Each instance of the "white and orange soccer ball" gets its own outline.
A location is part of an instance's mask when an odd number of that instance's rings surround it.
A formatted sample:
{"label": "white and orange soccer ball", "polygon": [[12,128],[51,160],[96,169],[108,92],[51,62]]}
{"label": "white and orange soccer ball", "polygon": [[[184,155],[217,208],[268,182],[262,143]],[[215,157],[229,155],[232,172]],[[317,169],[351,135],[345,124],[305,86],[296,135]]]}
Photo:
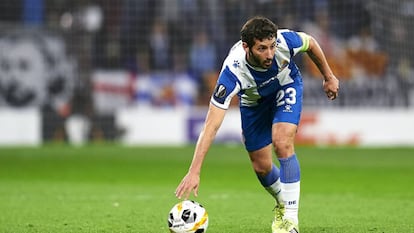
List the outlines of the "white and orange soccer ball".
{"label": "white and orange soccer ball", "polygon": [[180,202],[173,206],[169,213],[168,220],[168,226],[171,233],[204,233],[207,231],[208,223],[208,215],[206,209],[200,204],[194,201],[189,200],[185,200]]}

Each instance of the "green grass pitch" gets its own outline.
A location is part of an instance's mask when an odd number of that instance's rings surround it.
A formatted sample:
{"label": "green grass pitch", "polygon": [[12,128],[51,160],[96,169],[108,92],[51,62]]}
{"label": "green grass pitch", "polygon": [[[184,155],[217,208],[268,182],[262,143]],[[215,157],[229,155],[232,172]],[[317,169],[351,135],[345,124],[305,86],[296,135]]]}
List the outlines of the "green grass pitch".
{"label": "green grass pitch", "polygon": [[[62,145],[48,145],[38,148],[0,148],[0,233],[11,233],[110,232],[167,233],[167,213],[178,200],[174,196],[174,189],[185,173],[192,157],[193,146],[177,147],[124,147],[117,145],[94,145],[78,148]],[[302,168],[301,189],[300,230],[304,233],[373,233],[414,232],[414,148],[326,148],[298,147],[297,152]],[[194,199],[205,206],[209,214],[209,233],[270,233],[274,202],[257,181],[246,153],[241,146],[214,145],[209,152],[203,167],[199,197]]]}

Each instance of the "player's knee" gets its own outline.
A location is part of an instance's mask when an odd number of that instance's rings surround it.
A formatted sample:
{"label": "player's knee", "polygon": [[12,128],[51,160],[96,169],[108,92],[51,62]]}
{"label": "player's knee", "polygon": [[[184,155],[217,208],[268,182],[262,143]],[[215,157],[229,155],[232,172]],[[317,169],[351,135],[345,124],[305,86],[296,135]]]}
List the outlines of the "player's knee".
{"label": "player's knee", "polygon": [[288,157],[294,153],[294,145],[292,140],[286,139],[274,139],[273,142],[274,147],[276,155],[280,158],[284,158]]}
{"label": "player's knee", "polygon": [[263,177],[267,175],[268,175],[271,170],[271,166],[270,168],[263,166],[254,166],[254,170],[256,174]]}
{"label": "player's knee", "polygon": [[261,176],[265,176],[271,171],[272,167],[272,163],[270,161],[270,163],[266,161],[262,160],[254,160],[256,161],[252,161],[252,165],[255,172],[257,174]]}
{"label": "player's knee", "polygon": [[296,134],[297,126],[293,124],[287,123],[278,123],[274,125],[272,133],[272,140],[275,152],[279,158],[285,158],[291,156],[294,152],[294,139]]}

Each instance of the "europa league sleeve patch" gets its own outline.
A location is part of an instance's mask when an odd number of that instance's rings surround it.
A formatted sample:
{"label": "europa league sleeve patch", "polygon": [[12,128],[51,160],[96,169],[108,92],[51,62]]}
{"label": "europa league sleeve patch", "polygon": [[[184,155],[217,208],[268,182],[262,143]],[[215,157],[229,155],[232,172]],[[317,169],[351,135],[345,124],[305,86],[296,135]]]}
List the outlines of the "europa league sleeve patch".
{"label": "europa league sleeve patch", "polygon": [[221,104],[224,104],[226,95],[227,94],[227,90],[225,86],[222,84],[218,84],[220,85],[217,85],[214,91],[214,92],[213,96],[216,101]]}
{"label": "europa league sleeve patch", "polygon": [[225,97],[226,93],[226,88],[223,84],[219,84],[221,85],[216,86],[214,95],[216,96],[214,97],[221,98]]}

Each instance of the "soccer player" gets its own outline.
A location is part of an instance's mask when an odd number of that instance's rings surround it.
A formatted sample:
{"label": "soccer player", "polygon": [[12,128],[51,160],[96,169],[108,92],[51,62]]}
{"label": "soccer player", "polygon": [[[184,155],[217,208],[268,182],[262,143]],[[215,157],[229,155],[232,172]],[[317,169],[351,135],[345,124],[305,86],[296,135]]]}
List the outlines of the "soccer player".
{"label": "soccer player", "polygon": [[[301,52],[306,52],[317,66],[323,77],[323,89],[329,99],[333,100],[338,96],[339,82],[333,73],[317,41],[311,36],[303,32],[297,32],[286,29],[280,29],[271,21],[265,17],[257,16],[248,20],[241,29],[241,39],[233,46],[224,62],[217,81],[216,87],[212,95],[204,125],[197,142],[192,161],[188,171],[176,189],[175,193],[177,197],[187,199],[192,192],[197,196],[200,180],[200,174],[203,161],[223,120],[232,98],[237,95],[239,99],[244,144],[250,158],[254,170],[261,184],[276,199],[275,215],[272,225],[272,233],[299,232],[298,215],[300,188],[300,167],[294,148],[294,141],[302,109],[302,97],[303,85],[301,75],[293,60],[293,56]],[[272,159],[273,148],[280,164],[279,168],[274,164]]]}

